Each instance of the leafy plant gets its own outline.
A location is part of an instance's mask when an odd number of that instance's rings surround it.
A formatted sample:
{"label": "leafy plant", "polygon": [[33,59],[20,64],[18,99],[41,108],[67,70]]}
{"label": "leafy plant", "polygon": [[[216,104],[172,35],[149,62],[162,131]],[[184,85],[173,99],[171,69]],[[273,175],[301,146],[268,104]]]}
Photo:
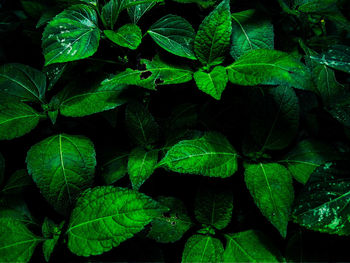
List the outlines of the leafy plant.
{"label": "leafy plant", "polygon": [[350,29],[348,1],[280,0],[276,1],[184,0],[165,1],[161,0],[23,0],[0,2],[0,262],[74,262],[83,260],[105,262],[252,262],[349,261],[344,236],[350,236],[349,216],[350,90]]}

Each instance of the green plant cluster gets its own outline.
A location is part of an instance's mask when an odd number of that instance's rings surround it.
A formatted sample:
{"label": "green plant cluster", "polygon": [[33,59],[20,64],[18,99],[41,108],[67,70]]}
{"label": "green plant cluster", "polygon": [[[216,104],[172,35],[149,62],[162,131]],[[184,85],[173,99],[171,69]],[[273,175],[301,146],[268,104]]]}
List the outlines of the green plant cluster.
{"label": "green plant cluster", "polygon": [[[303,250],[300,233],[320,232],[332,236],[350,236],[350,89],[350,41],[349,2],[345,0],[275,0],[271,1],[199,0],[22,0],[17,2],[0,1],[0,180],[0,262],[78,261],[91,260],[114,262],[125,260],[112,253],[124,244],[149,240],[157,252],[152,254],[153,261],[192,262],[298,262],[299,252],[292,251],[293,246]],[[140,261],[151,261],[140,254]]]}

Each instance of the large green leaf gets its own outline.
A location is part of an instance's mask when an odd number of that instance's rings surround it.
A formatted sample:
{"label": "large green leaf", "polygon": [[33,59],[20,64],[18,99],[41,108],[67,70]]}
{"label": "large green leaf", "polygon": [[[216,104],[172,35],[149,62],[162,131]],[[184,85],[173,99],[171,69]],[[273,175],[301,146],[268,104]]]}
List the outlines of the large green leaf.
{"label": "large green leaf", "polygon": [[317,55],[311,56],[311,59],[321,64],[323,64],[329,67],[346,72],[346,73],[350,73],[350,48],[349,46],[339,45],[334,45],[325,53]]}
{"label": "large green leaf", "polygon": [[196,82],[197,87],[204,92],[210,95],[214,98],[218,100],[222,99],[221,98],[221,95],[227,85],[228,79],[227,73],[225,68],[221,66],[217,66],[209,73],[208,73],[202,70],[200,70],[195,73],[194,74],[194,78]]}
{"label": "large green leaf", "polygon": [[224,61],[226,53],[230,45],[230,39],[232,27],[231,25],[230,0],[223,0],[203,21],[200,25],[197,33],[195,37],[194,46],[194,50],[197,57],[202,64],[210,66],[220,64]]}
{"label": "large green leaf", "polygon": [[230,223],[232,215],[233,205],[233,193],[227,190],[209,185],[205,187],[202,186],[198,191],[195,203],[195,214],[196,218],[200,223],[212,226],[219,230],[223,229]]}
{"label": "large green leaf", "polygon": [[[150,10],[156,3],[157,2],[151,2],[149,3],[148,3],[136,5],[127,9],[127,11],[132,22],[132,23],[137,24],[138,22],[144,14]],[[134,2],[138,0],[136,0],[129,0],[129,2]]]}
{"label": "large green leaf", "polygon": [[79,5],[74,5],[57,15],[46,27],[43,34],[43,43],[42,41],[43,52],[45,59],[45,65],[78,60],[92,56],[97,50],[99,44],[100,34],[97,24],[97,14],[92,8],[86,5],[81,4]]}
{"label": "large green leaf", "polygon": [[116,23],[120,13],[124,8],[128,0],[109,0],[103,7],[101,13],[101,17],[103,22],[106,27],[112,30],[113,30],[114,26]]}
{"label": "large green leaf", "polygon": [[126,125],[129,135],[134,142],[139,145],[146,147],[151,145],[155,143],[158,139],[159,133],[159,129],[158,125],[149,111],[142,104],[136,103],[132,103],[127,106],[125,114]]}
{"label": "large green leaf", "polygon": [[69,225],[67,232],[68,236],[68,248],[74,253],[81,256],[97,255],[110,250],[140,231],[155,218],[161,216],[162,213],[168,211],[146,195],[129,189],[117,188],[110,186],[104,186],[87,190],[78,200],[75,208],[72,213]]}
{"label": "large green leaf", "polygon": [[136,147],[130,154],[128,162],[128,171],[130,180],[132,184],[133,189],[138,190],[143,183],[152,175],[155,169],[156,165],[158,161],[158,151],[156,150],[147,151],[140,147]]}
{"label": "large green leaf", "polygon": [[232,27],[231,45],[230,54],[234,59],[238,59],[242,55],[254,49],[274,49],[274,36],[273,25],[269,21],[261,19],[255,15],[255,10],[248,10],[232,14],[232,20],[233,18]]}
{"label": "large green leaf", "polygon": [[17,220],[7,217],[2,217],[0,220],[0,262],[29,262],[30,259],[36,247],[40,242],[45,240],[35,235],[22,223]]}
{"label": "large green leaf", "polygon": [[335,163],[327,163],[317,169],[311,176],[308,182],[301,193],[298,196],[294,205],[293,216],[294,221],[302,226],[315,231],[326,232],[324,233],[343,235],[350,235],[350,224],[349,220],[350,206],[350,187],[348,161]]}
{"label": "large green leaf", "polygon": [[44,103],[44,100],[46,88],[46,79],[45,75],[41,72],[35,69],[25,65],[19,64],[5,64],[0,67],[0,94],[3,93],[7,95],[15,96],[24,101]]}
{"label": "large green leaf", "polygon": [[208,235],[194,235],[187,240],[182,256],[182,263],[193,262],[203,263],[206,262],[222,262],[222,258],[224,250],[223,246],[220,240],[212,237]]}
{"label": "large green leaf", "polygon": [[189,22],[183,18],[179,16],[169,14],[165,16],[152,25],[148,31],[149,34],[157,44],[169,52],[175,55],[191,59],[196,59],[193,51],[193,43],[195,35],[195,31]]}
{"label": "large green leaf", "polygon": [[289,218],[294,197],[294,194],[292,182],[292,177],[289,171],[282,165],[275,163],[261,163],[257,164],[252,164],[247,166],[245,172],[245,180],[247,187],[253,198],[256,204],[262,213],[279,231],[282,237],[286,237]]}
{"label": "large green leaf", "polygon": [[283,149],[288,146],[297,134],[299,123],[299,112],[300,112],[298,99],[293,88],[286,86],[272,87],[264,94],[259,93],[259,96],[254,97],[251,107],[250,133],[257,143],[262,153],[265,150],[276,150]]}
{"label": "large green leaf", "polygon": [[133,24],[126,24],[121,27],[116,31],[109,30],[105,30],[104,33],[110,40],[120,46],[128,48],[134,50],[140,45],[142,38],[142,34],[141,30],[137,25]]}
{"label": "large green leaf", "polygon": [[63,134],[59,134],[47,138],[33,146],[28,152],[26,161],[29,174],[30,174],[40,190],[42,194],[51,205],[59,212],[63,214],[67,214],[69,210],[74,203],[76,198],[81,191],[92,185],[96,163],[95,152],[93,144],[88,138],[81,136]]}
{"label": "large green leaf", "polygon": [[327,162],[346,158],[343,156],[332,146],[318,141],[310,140],[305,140],[298,143],[287,155],[281,162],[287,164],[288,169],[296,180],[304,184],[307,182],[310,176],[315,169],[321,165]]}
{"label": "large green leaf", "polygon": [[24,135],[24,134],[28,133],[37,126],[40,116],[34,109],[27,105],[21,102],[17,101],[10,100],[0,99],[0,140],[10,140]]}
{"label": "large green leaf", "polygon": [[264,235],[260,232],[255,230],[247,230],[247,231],[231,234],[224,234],[227,241],[225,249],[223,256],[223,262],[284,262],[284,261],[279,251],[274,247],[269,239]]}
{"label": "large green leaf", "polygon": [[183,140],[171,147],[159,164],[160,166],[164,166],[175,172],[202,175],[206,176],[226,178],[234,174],[237,170],[237,154],[235,150],[224,136],[218,133],[213,132],[209,132],[200,138],[191,140]]}
{"label": "large green leaf", "polygon": [[185,206],[183,202],[177,198],[171,197],[159,197],[158,199],[159,203],[170,209],[170,211],[161,217],[155,218],[152,222],[151,229],[147,236],[148,237],[153,239],[160,243],[172,243],[177,241],[181,239],[184,234],[188,231],[193,224],[190,217],[189,217]]}
{"label": "large green leaf", "polygon": [[243,55],[235,62],[229,66],[227,68],[229,79],[232,83],[245,86],[262,84],[271,85],[276,85],[283,84],[302,89],[308,89],[310,85],[310,74],[305,65],[298,61],[293,55],[283,52],[275,50],[257,49],[258,50],[253,50]]}
{"label": "large green leaf", "polygon": [[58,109],[61,114],[65,116],[72,117],[81,117],[97,113],[104,111],[113,109],[125,103],[127,99],[123,95],[126,89],[126,85],[108,85],[92,84],[88,89],[85,85],[81,87],[76,87],[76,83],[72,84],[74,85],[69,85],[54,97],[52,99],[50,103],[54,109]]}

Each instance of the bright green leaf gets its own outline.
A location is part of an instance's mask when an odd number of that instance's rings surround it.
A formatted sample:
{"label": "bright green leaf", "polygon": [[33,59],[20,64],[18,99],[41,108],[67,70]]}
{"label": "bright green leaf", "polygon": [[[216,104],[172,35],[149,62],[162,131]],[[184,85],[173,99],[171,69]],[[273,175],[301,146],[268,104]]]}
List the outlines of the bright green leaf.
{"label": "bright green leaf", "polygon": [[42,194],[51,205],[59,212],[63,214],[67,214],[74,203],[76,198],[81,192],[92,184],[96,163],[95,152],[93,144],[88,138],[81,136],[63,134],[59,134],[47,138],[33,146],[28,152],[26,161],[29,174],[30,174],[40,190]]}
{"label": "bright green leaf", "polygon": [[197,57],[202,64],[210,66],[220,64],[224,61],[226,53],[230,45],[230,39],[232,27],[231,25],[230,0],[223,0],[203,21],[199,27],[198,31],[195,37],[194,44],[194,50]]}
{"label": "bright green leaf", "polygon": [[80,256],[98,255],[110,250],[140,231],[155,218],[161,216],[161,214],[167,210],[147,196],[133,190],[108,186],[104,186],[87,190],[78,200],[75,208],[72,213],[69,225],[67,232],[68,236],[68,248],[74,253]]}
{"label": "bright green leaf", "polygon": [[46,27],[43,34],[43,43],[42,41],[43,52],[45,59],[45,65],[73,61],[86,58],[92,56],[97,50],[99,44],[100,34],[97,24],[97,14],[92,8],[86,5],[81,4],[79,5],[74,5],[57,15]]}
{"label": "bright green leaf", "polygon": [[212,237],[208,235],[195,235],[190,237],[186,243],[185,246],[182,257],[182,263],[193,262],[203,263],[206,262],[222,262],[222,258],[224,250],[223,246],[220,240]]}
{"label": "bright green leaf", "polygon": [[195,31],[189,22],[183,18],[179,16],[169,14],[165,16],[152,25],[148,31],[149,34],[157,44],[169,52],[178,56],[179,56],[195,60],[195,56],[193,52],[193,43],[195,35]]}
{"label": "bright green leaf", "polygon": [[243,55],[235,62],[229,66],[227,68],[229,79],[232,83],[245,86],[262,84],[269,85],[278,85],[282,84],[301,89],[308,89],[310,82],[310,74],[306,66],[297,60],[293,55],[275,50],[256,49],[258,50],[253,50]]}
{"label": "bright green leaf", "polygon": [[227,73],[225,68],[221,66],[217,66],[209,73],[208,73],[202,70],[200,70],[195,73],[194,74],[194,78],[196,82],[197,87],[204,92],[210,95],[214,98],[218,100],[222,99],[221,98],[221,95],[227,85],[228,79]]}
{"label": "bright green leaf", "polygon": [[237,154],[235,150],[224,136],[218,133],[213,132],[209,132],[199,138],[191,140],[183,140],[171,147],[159,164],[159,166],[164,166],[175,172],[202,175],[206,176],[226,178],[234,174],[237,170]]}
{"label": "bright green leaf", "polygon": [[138,190],[141,186],[153,173],[155,169],[156,165],[158,161],[158,151],[156,150],[147,151],[140,147],[138,147],[131,151],[128,162],[128,171],[130,180],[132,184],[133,189]]}
{"label": "bright green leaf", "polygon": [[107,30],[104,31],[104,34],[113,42],[120,46],[128,48],[134,50],[140,45],[142,38],[142,34],[141,30],[137,25],[131,24],[126,24],[118,29],[117,31]]}
{"label": "bright green leaf", "polygon": [[287,233],[287,227],[294,197],[294,194],[292,182],[292,177],[289,171],[282,165],[275,163],[260,163],[258,164],[252,164],[247,166],[245,172],[245,180],[247,187],[253,198],[256,204],[262,213],[279,231],[281,235],[285,238]]}

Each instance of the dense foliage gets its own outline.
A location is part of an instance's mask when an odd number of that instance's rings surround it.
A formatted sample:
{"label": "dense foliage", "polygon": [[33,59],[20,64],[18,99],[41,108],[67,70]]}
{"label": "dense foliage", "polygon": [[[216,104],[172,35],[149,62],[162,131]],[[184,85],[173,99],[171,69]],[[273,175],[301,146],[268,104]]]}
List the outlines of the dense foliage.
{"label": "dense foliage", "polygon": [[0,0],[0,262],[221,262],[350,261],[347,247],[350,233],[350,21],[350,2],[346,0],[274,0],[268,1],[190,0]]}

